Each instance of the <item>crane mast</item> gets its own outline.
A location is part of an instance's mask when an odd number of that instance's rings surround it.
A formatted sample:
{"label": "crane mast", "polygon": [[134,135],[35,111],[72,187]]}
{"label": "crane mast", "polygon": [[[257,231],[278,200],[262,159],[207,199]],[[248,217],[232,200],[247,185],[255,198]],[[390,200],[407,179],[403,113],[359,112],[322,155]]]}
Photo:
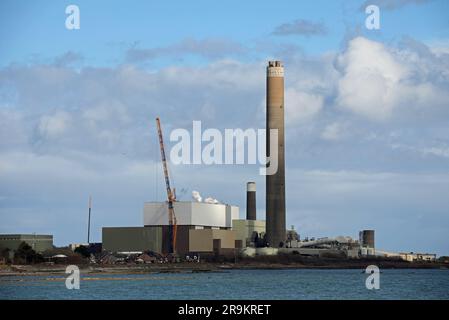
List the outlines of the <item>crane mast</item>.
{"label": "crane mast", "polygon": [[173,204],[176,199],[175,189],[171,190],[169,175],[168,170],[168,166],[165,153],[165,149],[163,141],[162,129],[161,128],[160,119],[156,117],[156,121],[157,127],[159,140],[161,156],[163,167],[167,195],[168,203],[169,232],[169,253],[176,254],[176,238],[177,224],[176,217],[174,211],[174,206]]}

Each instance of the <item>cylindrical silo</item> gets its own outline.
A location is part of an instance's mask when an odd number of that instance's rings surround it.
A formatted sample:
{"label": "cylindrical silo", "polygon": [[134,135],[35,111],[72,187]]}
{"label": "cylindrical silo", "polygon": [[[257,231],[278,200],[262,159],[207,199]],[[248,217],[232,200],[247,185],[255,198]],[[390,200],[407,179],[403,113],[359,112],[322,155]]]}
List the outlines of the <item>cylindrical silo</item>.
{"label": "cylindrical silo", "polygon": [[[281,61],[269,61],[267,68],[266,97],[267,108],[266,111],[267,120],[266,127],[267,131],[266,136],[266,147],[267,157],[275,155],[275,151],[277,151],[277,163],[278,165],[277,172],[271,175],[267,174],[266,179],[266,238],[269,246],[274,247],[279,247],[285,244],[286,236],[285,196],[285,171],[284,148],[284,69]],[[278,133],[278,139],[277,150],[270,150],[270,130],[276,129]],[[267,167],[267,173],[270,165],[268,162]]]}
{"label": "cylindrical silo", "polygon": [[368,248],[375,248],[375,235],[374,230],[363,230],[361,236],[361,238],[362,246]]}
{"label": "cylindrical silo", "polygon": [[247,185],[247,200],[246,215],[246,219],[249,220],[256,220],[256,186],[255,182],[248,182]]}

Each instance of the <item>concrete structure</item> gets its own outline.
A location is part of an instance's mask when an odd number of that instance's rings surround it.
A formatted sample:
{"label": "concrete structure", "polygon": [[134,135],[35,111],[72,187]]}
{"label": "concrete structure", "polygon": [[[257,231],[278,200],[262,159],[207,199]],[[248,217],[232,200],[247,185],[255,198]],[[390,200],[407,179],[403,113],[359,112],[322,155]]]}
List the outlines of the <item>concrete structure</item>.
{"label": "concrete structure", "polygon": [[389,252],[380,250],[376,250],[375,252],[376,256],[390,258],[399,258],[405,261],[413,262],[420,261],[436,261],[437,257],[437,254],[427,253],[401,252],[400,253],[394,252]]}
{"label": "concrete structure", "polygon": [[374,248],[360,247],[360,256],[366,257],[369,256],[375,256],[377,255],[376,252]]}
{"label": "concrete structure", "polygon": [[348,253],[348,250],[332,248],[313,248],[302,247],[298,248],[279,248],[277,253],[292,254],[298,254],[306,256],[311,256],[325,258],[325,257],[338,258],[348,257],[348,254],[353,254],[353,252]]}
{"label": "concrete structure", "polygon": [[103,251],[120,252],[143,252],[148,250],[156,252],[162,252],[162,236],[163,232],[162,227],[104,227],[102,230]]}
{"label": "concrete structure", "polygon": [[403,260],[411,262],[421,261],[425,261],[432,262],[436,261],[436,254],[424,253],[415,253],[412,252],[408,253],[399,253],[399,257]]}
{"label": "concrete structure", "polygon": [[[278,165],[277,172],[271,175],[267,174],[266,179],[266,235],[269,246],[278,247],[284,244],[286,239],[285,193],[285,170],[284,147],[284,69],[281,61],[269,61],[267,69],[266,98],[267,110],[266,108],[267,118],[266,127],[267,131],[266,138],[266,148],[267,156],[276,156],[277,151]],[[274,150],[270,150],[270,129],[276,129],[278,133],[278,150]],[[267,171],[269,171],[270,162],[267,165]]]}
{"label": "concrete structure", "polygon": [[8,249],[12,251],[16,251],[22,242],[26,243],[34,250],[39,253],[41,253],[45,251],[53,248],[53,235],[25,234],[2,234],[0,237],[0,250]]}
{"label": "concrete structure", "polygon": [[361,247],[369,248],[374,249],[375,247],[375,231],[373,230],[363,230],[359,232],[359,240]]}
{"label": "concrete structure", "polygon": [[256,245],[254,237],[256,233],[258,238],[263,238],[266,231],[266,225],[265,221],[257,220],[246,220],[241,219],[237,220],[233,220],[232,230],[235,232],[235,239],[242,242],[242,247],[255,247]]}
{"label": "concrete structure", "polygon": [[416,256],[415,257],[413,253],[400,253],[398,254],[401,259],[409,262],[413,262],[414,261]]}
{"label": "concrete structure", "polygon": [[[178,254],[186,254],[197,251],[190,248],[190,232],[193,230],[230,230],[232,226],[232,221],[239,218],[239,207],[223,204],[215,204],[200,202],[174,202],[174,210],[177,221],[177,231],[176,250]],[[168,240],[168,227],[167,202],[148,202],[144,204],[143,219],[144,226],[159,227],[162,229],[162,252],[168,252],[169,245]],[[205,236],[204,243],[210,242],[209,247],[212,248],[214,240],[209,236],[210,231],[194,233],[197,238],[203,235]],[[232,245],[235,246],[234,239]]]}
{"label": "concrete structure", "polygon": [[[214,204],[199,202],[174,202],[174,209],[178,225],[193,226],[201,226],[230,229],[232,226],[232,220],[239,218],[239,208],[235,206],[220,204]],[[159,226],[168,225],[167,202],[147,202],[144,204],[143,217],[143,222],[144,226]]]}
{"label": "concrete structure", "polygon": [[[191,251],[189,247],[189,240],[190,230],[197,230],[210,229],[213,227],[195,226],[177,225],[177,229],[176,252],[179,254],[186,254]],[[167,253],[169,248],[168,239],[168,226],[163,226],[163,237],[162,241],[163,245],[162,250],[163,253]]]}
{"label": "concrete structure", "polygon": [[[294,239],[294,230],[289,230],[291,239],[287,241],[287,247],[279,249],[279,252],[284,253],[290,253],[310,256],[325,257],[348,258],[359,258],[360,254],[361,254],[359,242],[347,236],[339,236],[331,238],[327,237],[321,238],[310,238],[312,239],[305,238],[302,242],[298,239]],[[367,248],[365,248],[365,255],[367,255]]]}
{"label": "concrete structure", "polygon": [[189,232],[189,252],[196,253],[232,254],[234,253],[235,245],[235,232],[231,230],[199,229],[190,229]]}
{"label": "concrete structure", "polygon": [[247,185],[247,189],[246,218],[248,220],[256,220],[256,186],[255,182],[248,182]]}
{"label": "concrete structure", "polygon": [[266,256],[271,256],[279,254],[280,250],[279,248],[267,247],[254,248],[250,247],[247,247],[240,250],[240,254],[244,257]]}
{"label": "concrete structure", "polygon": [[[211,253],[218,250],[235,248],[235,233],[231,231],[232,221],[239,218],[239,207],[222,204],[214,204],[199,202],[174,202],[174,209],[177,221],[176,253],[182,255],[203,250],[207,246]],[[143,208],[143,227],[131,227],[103,228],[103,250],[115,252],[141,252],[149,250],[161,253],[169,253],[169,236],[168,208],[166,202],[146,202]],[[195,248],[190,248],[190,233],[196,237],[192,240]],[[217,244],[214,250],[214,243]],[[198,244],[204,245],[199,247]]]}
{"label": "concrete structure", "polygon": [[436,254],[424,253],[418,253],[416,254],[417,258],[417,261],[436,261]]}
{"label": "concrete structure", "polygon": [[286,231],[286,242],[288,243],[292,241],[300,241],[300,237],[298,233],[296,231],[292,225],[292,229]]}

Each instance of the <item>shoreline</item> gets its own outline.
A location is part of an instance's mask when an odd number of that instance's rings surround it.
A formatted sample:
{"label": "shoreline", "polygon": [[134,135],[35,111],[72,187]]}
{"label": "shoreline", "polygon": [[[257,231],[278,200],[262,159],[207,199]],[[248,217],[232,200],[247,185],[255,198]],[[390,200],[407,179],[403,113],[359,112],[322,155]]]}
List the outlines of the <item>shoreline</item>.
{"label": "shoreline", "polygon": [[[335,261],[292,262],[289,263],[248,261],[233,263],[207,262],[197,263],[148,264],[136,265],[137,264],[121,265],[79,265],[81,275],[109,275],[132,274],[147,274],[178,273],[187,274],[192,273],[225,272],[231,270],[277,270],[300,269],[318,269],[327,270],[358,269],[362,271],[369,265],[376,265],[381,269],[449,269],[449,265],[440,263],[416,263],[397,261],[379,261],[365,260],[353,261],[341,260]],[[60,265],[51,266],[45,265],[6,265],[0,266],[0,277],[23,276],[43,276],[66,275],[65,271],[66,265]]]}

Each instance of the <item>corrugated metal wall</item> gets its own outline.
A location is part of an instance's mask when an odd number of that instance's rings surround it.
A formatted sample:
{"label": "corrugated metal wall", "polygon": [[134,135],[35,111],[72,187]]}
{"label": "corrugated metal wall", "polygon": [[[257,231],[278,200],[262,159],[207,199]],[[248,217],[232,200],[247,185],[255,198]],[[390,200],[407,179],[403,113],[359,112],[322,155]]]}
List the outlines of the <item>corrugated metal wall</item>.
{"label": "corrugated metal wall", "polygon": [[161,226],[152,226],[150,227],[106,227],[102,229],[102,234],[103,250],[114,252],[122,252],[143,251],[152,250],[150,251],[161,252],[162,250],[162,235],[163,231]]}

